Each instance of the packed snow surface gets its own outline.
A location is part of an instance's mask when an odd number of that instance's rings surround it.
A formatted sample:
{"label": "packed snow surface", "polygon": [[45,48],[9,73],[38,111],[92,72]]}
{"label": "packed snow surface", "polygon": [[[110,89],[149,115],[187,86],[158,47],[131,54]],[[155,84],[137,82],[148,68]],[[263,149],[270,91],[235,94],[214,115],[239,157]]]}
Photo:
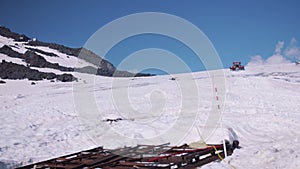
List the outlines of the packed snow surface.
{"label": "packed snow surface", "polygon": [[[225,101],[222,105],[222,117],[218,120],[213,133],[209,138],[201,138],[197,130],[201,133],[204,125],[214,105],[211,101],[215,99],[212,77],[206,72],[202,72],[173,75],[174,79],[170,80],[170,75],[142,78],[115,78],[78,74],[81,79],[77,82],[71,83],[39,81],[33,86],[29,80],[5,80],[6,84],[0,84],[0,131],[1,135],[0,144],[0,161],[17,164],[28,164],[103,145],[109,148],[134,145],[140,143],[156,143],[169,142],[174,145],[193,142],[204,139],[206,143],[221,143],[222,137],[231,140],[238,139],[241,147],[234,151],[233,155],[228,157],[222,162],[214,162],[201,167],[207,169],[234,168],[240,169],[275,168],[286,168],[295,169],[300,168],[300,104],[300,66],[292,64],[285,64],[281,65],[271,65],[246,67],[246,71],[232,72],[224,69],[226,83],[217,85],[225,85]],[[194,93],[181,86],[182,83],[187,84],[196,84],[197,91]],[[118,117],[124,119],[110,124],[106,119],[117,119]],[[189,105],[181,112],[183,104]],[[196,117],[192,112],[196,105]],[[177,127],[176,123],[180,124],[183,128]]]}

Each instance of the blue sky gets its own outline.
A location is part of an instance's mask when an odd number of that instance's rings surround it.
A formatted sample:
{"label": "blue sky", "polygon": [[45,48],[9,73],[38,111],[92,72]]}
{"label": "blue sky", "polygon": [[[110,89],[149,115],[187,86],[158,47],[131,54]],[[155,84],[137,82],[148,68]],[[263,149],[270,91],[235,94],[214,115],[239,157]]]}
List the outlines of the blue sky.
{"label": "blue sky", "polygon": [[[107,23],[124,16],[131,14],[143,12],[161,12],[175,15],[189,21],[203,31],[212,43],[217,51],[223,63],[224,67],[230,66],[231,62],[236,60],[241,61],[246,64],[250,61],[252,57],[258,55],[265,60],[274,54],[276,46],[283,41],[282,51],[287,50],[291,44],[297,49],[299,44],[297,42],[300,38],[300,1],[296,0],[249,0],[245,1],[235,0],[129,0],[93,0],[87,1],[65,0],[52,0],[45,1],[35,0],[29,1],[7,0],[1,2],[0,11],[0,25],[7,27],[16,32],[25,34],[31,37],[35,37],[42,41],[59,43],[72,47],[82,47],[92,34]],[[172,47],[169,49],[183,49],[176,51],[171,51],[177,54],[186,62],[187,62],[193,71],[202,70],[201,66],[194,64],[194,60],[193,56],[189,57],[184,54],[180,55],[186,49],[182,48]],[[106,58],[116,65],[130,52],[117,47],[111,53],[114,55]],[[131,52],[143,48],[158,46],[152,40],[150,45],[143,45],[138,48],[132,48]],[[176,46],[177,45],[169,40],[168,44]],[[167,45],[160,47],[168,50]],[[137,37],[136,43],[140,42]],[[286,59],[294,60],[291,57]]]}

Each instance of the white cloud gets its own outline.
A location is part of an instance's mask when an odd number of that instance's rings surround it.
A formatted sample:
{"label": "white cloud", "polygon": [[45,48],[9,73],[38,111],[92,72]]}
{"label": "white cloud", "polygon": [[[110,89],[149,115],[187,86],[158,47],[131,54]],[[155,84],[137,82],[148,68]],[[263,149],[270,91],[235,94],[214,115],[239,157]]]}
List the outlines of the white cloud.
{"label": "white cloud", "polygon": [[290,61],[285,58],[282,54],[282,49],[284,45],[284,42],[283,41],[279,41],[277,44],[273,55],[266,59],[265,64],[269,65],[271,64],[275,64],[290,63]]}
{"label": "white cloud", "polygon": [[284,45],[284,42],[283,41],[279,41],[276,46],[275,51],[275,55],[281,55],[281,51]]}
{"label": "white cloud", "polygon": [[297,45],[297,41],[296,38],[293,37],[291,40],[290,45],[291,46]]}
{"label": "white cloud", "polygon": [[[279,41],[276,46],[273,55],[269,57],[265,60],[259,55],[252,56],[250,61],[247,65],[247,66],[251,66],[266,65],[279,64],[290,63],[290,61],[282,54],[282,50],[284,46],[284,42],[283,41]],[[288,48],[285,50],[284,54],[286,55],[287,52],[293,53],[291,52],[293,51],[288,51],[286,50],[292,45],[290,44]],[[293,38],[291,41],[291,43],[295,44],[296,39]]]}
{"label": "white cloud", "polygon": [[247,66],[252,66],[263,65],[264,63],[264,62],[263,58],[259,55],[254,55],[256,56],[251,57],[251,59],[249,63],[248,62]]}
{"label": "white cloud", "polygon": [[284,52],[286,56],[292,59],[297,58],[295,59],[300,59],[300,49],[296,47],[292,47],[294,48],[289,48],[284,51],[286,52]]}
{"label": "white cloud", "polygon": [[297,40],[294,38],[293,37],[288,47],[285,49],[284,54],[287,57],[293,60],[300,60],[300,49],[297,45]]}
{"label": "white cloud", "polygon": [[274,55],[270,57],[264,62],[266,65],[279,64],[291,63],[290,62],[290,61],[286,59],[286,58],[281,55]]}

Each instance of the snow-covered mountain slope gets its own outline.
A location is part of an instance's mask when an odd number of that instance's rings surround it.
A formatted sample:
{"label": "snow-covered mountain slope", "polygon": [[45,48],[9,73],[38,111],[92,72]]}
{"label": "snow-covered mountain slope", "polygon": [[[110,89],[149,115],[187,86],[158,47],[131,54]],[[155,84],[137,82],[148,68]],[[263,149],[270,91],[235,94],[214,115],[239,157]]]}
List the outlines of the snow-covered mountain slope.
{"label": "snow-covered mountain slope", "polygon": [[[0,77],[4,79],[23,79],[38,80],[45,79],[54,81],[54,79],[61,81],[68,81],[81,80],[76,77],[70,76],[77,72],[100,75],[105,76],[129,76],[131,77],[137,75],[132,73],[124,71],[118,71],[111,63],[85,48],[72,48],[53,43],[42,42],[35,39],[31,39],[24,35],[22,35],[12,32],[8,29],[0,26],[0,70],[1,68]],[[150,76],[146,74],[136,74],[142,76]]]}
{"label": "snow-covered mountain slope", "polygon": [[[211,79],[206,71],[197,73],[173,75],[176,80],[170,80],[170,76],[162,76],[142,78],[128,78],[122,79],[89,75],[80,73],[75,74],[82,79],[82,81],[71,83],[40,81],[33,86],[26,80],[6,80],[6,84],[0,84],[0,131],[1,135],[0,144],[0,160],[8,164],[26,164],[60,156],[98,146],[113,147],[118,147],[142,142],[152,138],[159,138],[152,143],[170,142],[176,144],[190,143],[201,139],[194,126],[199,126],[200,133],[212,107],[213,91]],[[292,64],[246,67],[246,71],[234,72],[224,70],[226,81],[226,99],[223,109],[223,117],[211,139],[207,139],[206,143],[219,142],[224,138],[239,140],[241,148],[234,151],[233,155],[228,157],[222,162],[215,162],[202,167],[206,169],[235,168],[239,169],[276,168],[285,168],[296,169],[300,167],[299,159],[300,147],[300,127],[299,123],[300,117],[300,66]],[[196,83],[199,95],[191,93],[182,100],[183,94],[181,82],[188,84]],[[175,129],[179,132],[169,133],[178,121],[183,119],[187,121],[183,125],[192,126],[188,132]],[[199,99],[198,114],[193,124],[188,124],[192,117],[188,112]],[[183,102],[190,103],[186,114],[179,114]],[[151,112],[155,106],[159,107],[163,102],[163,107],[158,114]],[[106,119],[124,118],[122,120],[109,124]],[[138,113],[131,114],[127,112],[128,104]],[[89,104],[92,100],[96,104],[89,107],[80,107],[85,103]],[[178,141],[176,135],[183,132],[187,134]],[[126,99],[120,92],[126,92]],[[222,121],[223,128],[219,127]],[[127,97],[130,102],[125,102]]]}
{"label": "snow-covered mountain slope", "polygon": [[[1,61],[11,62],[26,66],[26,65],[30,65],[23,56],[26,52],[31,51],[40,56],[40,57],[45,59],[45,61],[53,64],[57,64],[60,66],[74,68],[81,68],[85,66],[91,66],[95,68],[96,70],[97,66],[87,62],[84,60],[80,59],[76,56],[72,55],[68,55],[57,50],[48,47],[42,46],[31,46],[30,43],[32,41],[18,41],[15,39],[9,38],[5,33],[4,35],[0,35],[0,49],[1,47],[0,57]],[[34,65],[32,66],[33,68],[40,67],[46,67],[48,66],[40,65]],[[58,70],[55,67],[49,67],[53,72]],[[60,70],[59,70],[62,73],[67,73]],[[6,50],[4,50],[4,47],[6,47]]]}
{"label": "snow-covered mountain slope", "polygon": [[[235,151],[233,156],[229,157],[226,161],[237,168],[245,168],[249,169],[264,168],[282,168],[295,169],[300,168],[299,150],[300,144],[300,127],[299,123],[300,115],[300,67],[293,64],[286,64],[284,65],[269,65],[253,67],[247,67],[245,72],[235,72],[227,73],[227,84],[228,90],[227,94],[226,107],[224,111],[224,118],[223,120],[227,127],[232,128],[236,134],[241,144],[242,148]],[[224,164],[213,163],[203,168],[233,168]]]}

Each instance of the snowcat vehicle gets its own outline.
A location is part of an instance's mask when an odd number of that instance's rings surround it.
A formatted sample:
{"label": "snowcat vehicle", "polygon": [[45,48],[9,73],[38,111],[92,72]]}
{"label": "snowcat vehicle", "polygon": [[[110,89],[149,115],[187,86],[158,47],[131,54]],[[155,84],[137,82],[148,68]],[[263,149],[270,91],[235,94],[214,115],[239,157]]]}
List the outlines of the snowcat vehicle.
{"label": "snowcat vehicle", "polygon": [[230,70],[235,71],[241,70],[245,70],[244,66],[240,64],[242,63],[240,62],[233,62],[233,64],[234,65],[230,66]]}

